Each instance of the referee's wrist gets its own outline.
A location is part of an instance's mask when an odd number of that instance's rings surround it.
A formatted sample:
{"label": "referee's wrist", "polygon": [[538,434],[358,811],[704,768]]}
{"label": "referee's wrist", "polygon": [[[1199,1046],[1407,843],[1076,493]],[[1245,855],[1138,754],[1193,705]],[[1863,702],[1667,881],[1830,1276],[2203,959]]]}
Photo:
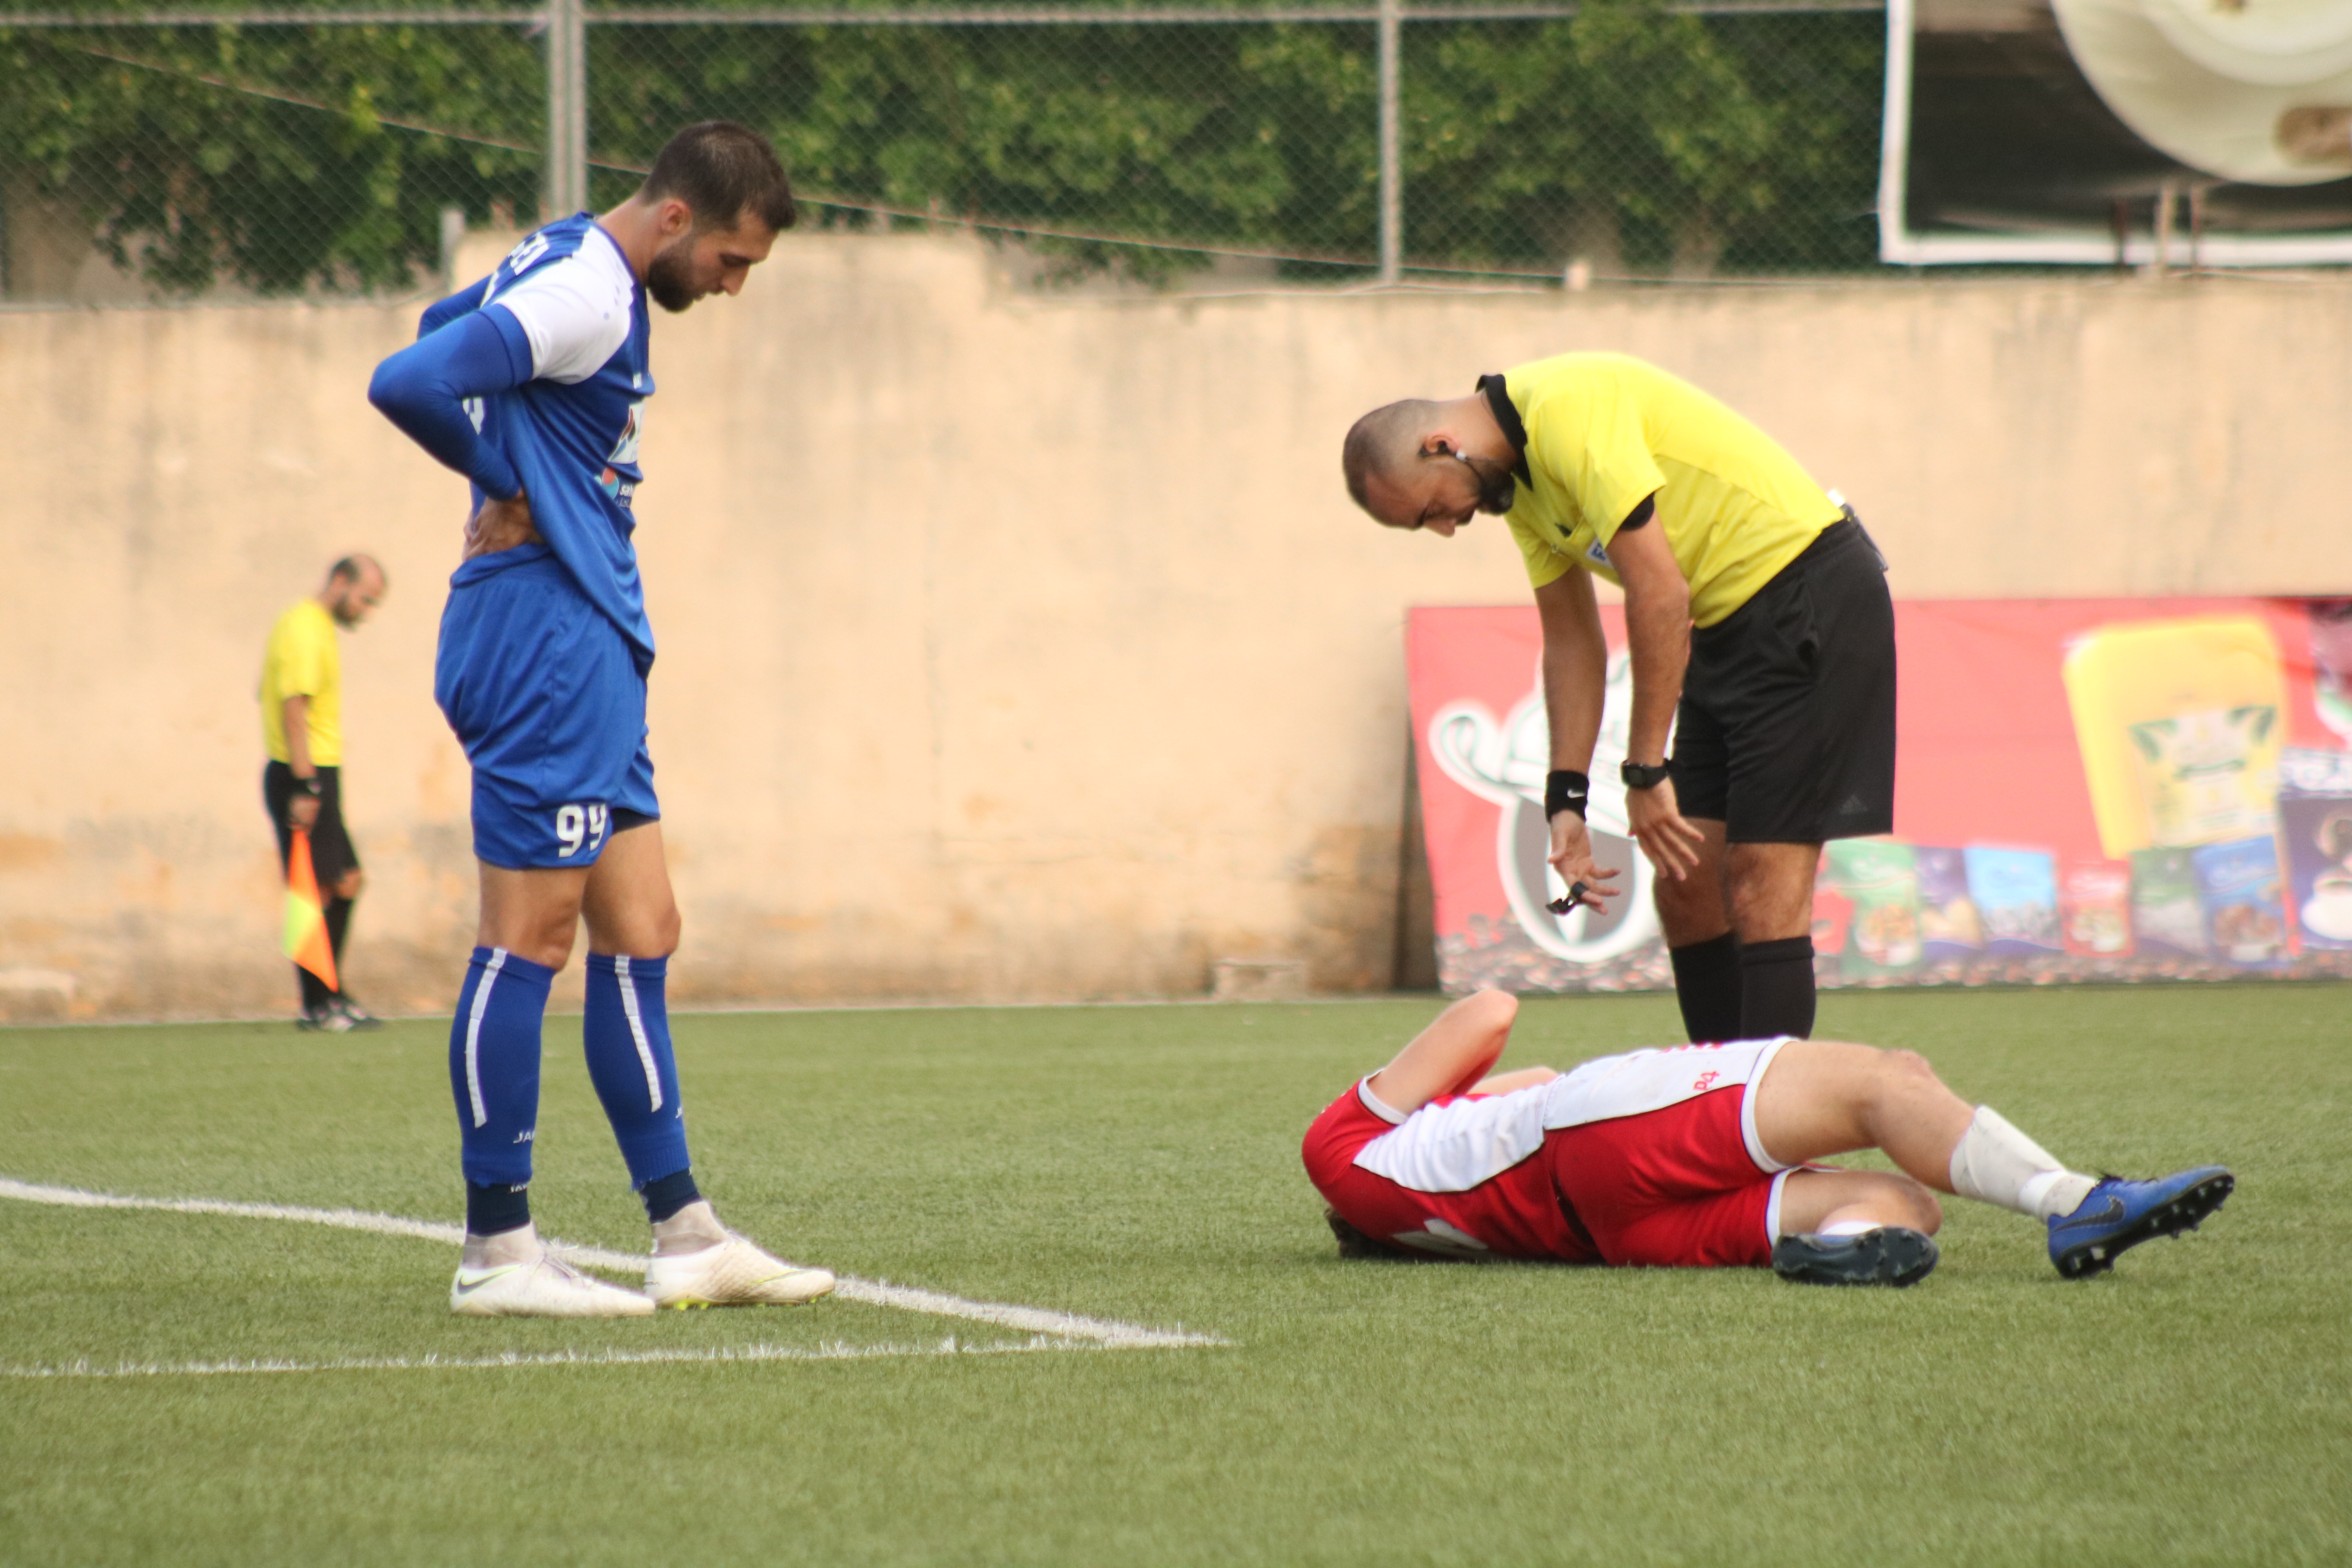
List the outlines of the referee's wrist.
{"label": "referee's wrist", "polygon": [[1586,773],[1573,770],[1557,769],[1548,773],[1545,792],[1545,814],[1547,821],[1564,811],[1573,812],[1580,819],[1585,818],[1590,790],[1590,779]]}

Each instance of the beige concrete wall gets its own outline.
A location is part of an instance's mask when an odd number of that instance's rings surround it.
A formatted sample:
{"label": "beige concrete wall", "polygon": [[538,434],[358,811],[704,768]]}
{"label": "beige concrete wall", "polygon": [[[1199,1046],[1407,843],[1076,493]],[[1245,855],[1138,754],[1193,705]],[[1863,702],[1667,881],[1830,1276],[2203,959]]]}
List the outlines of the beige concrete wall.
{"label": "beige concrete wall", "polygon": [[[1297,954],[1324,988],[1381,986],[1392,972],[1405,733],[1400,625],[1409,605],[1514,602],[1525,590],[1498,524],[1451,542],[1384,534],[1352,513],[1335,479],[1339,435],[1362,408],[1398,395],[1465,391],[1475,373],[1568,347],[1618,347],[1658,360],[1745,408],[1864,510],[1909,596],[2351,590],[2352,286],[2212,281],[1469,295],[1055,298],[1014,290],[961,242],[814,237],[786,240],[744,297],[658,322],[639,534],[662,655],[653,680],[653,742],[688,932],[676,990],[685,999],[1043,998],[1193,993],[1221,953]],[[284,1012],[292,984],[274,952],[274,865],[258,802],[255,672],[266,626],[335,553],[365,547],[387,563],[394,593],[381,618],[345,641],[351,816],[371,874],[350,963],[355,991],[391,1010],[443,1007],[471,936],[466,769],[429,700],[434,625],[457,543],[463,489],[372,414],[361,395],[372,363],[408,337],[415,308],[350,307],[0,314],[0,402],[16,455],[0,522],[0,678],[10,718],[0,750],[0,1007],[43,1007],[39,971],[72,977],[77,1016]]]}

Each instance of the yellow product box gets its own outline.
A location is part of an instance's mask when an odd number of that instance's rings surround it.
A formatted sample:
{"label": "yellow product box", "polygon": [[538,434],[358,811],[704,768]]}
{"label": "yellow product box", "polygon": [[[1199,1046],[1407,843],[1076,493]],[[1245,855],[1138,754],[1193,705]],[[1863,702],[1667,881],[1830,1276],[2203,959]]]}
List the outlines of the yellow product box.
{"label": "yellow product box", "polygon": [[2116,859],[2150,847],[2189,847],[2244,839],[2272,833],[2285,700],[2280,655],[2267,626],[2256,616],[2237,616],[2116,624],[2097,628],[2069,642],[2063,675],[2104,852]]}

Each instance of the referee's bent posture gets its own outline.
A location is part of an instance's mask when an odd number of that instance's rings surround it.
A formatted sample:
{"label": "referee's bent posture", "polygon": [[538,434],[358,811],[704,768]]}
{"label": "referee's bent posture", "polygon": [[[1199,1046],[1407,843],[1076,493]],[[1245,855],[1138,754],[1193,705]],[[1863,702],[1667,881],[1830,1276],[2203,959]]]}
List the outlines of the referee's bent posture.
{"label": "referee's bent posture", "polygon": [[[275,622],[267,647],[259,689],[265,742],[269,759],[264,773],[264,798],[277,833],[283,871],[297,827],[308,831],[328,934],[340,978],[343,943],[362,874],[341,814],[341,681],[337,627],[356,628],[378,606],[387,588],[382,568],[367,555],[352,555],[334,563],[319,593],[298,601]],[[378,1022],[353,1000],[297,965],[303,1000],[298,1027],[335,1032],[378,1026]]]}
{"label": "referee's bent posture", "polygon": [[1540,616],[1550,753],[1546,799],[1552,866],[1594,908],[1613,892],[1592,859],[1583,813],[1602,708],[1607,655],[1590,573],[1622,586],[1634,688],[1624,780],[1631,830],[1660,873],[1654,889],[1687,1033],[1694,1042],[1810,1034],[1815,1014],[1810,905],[1822,841],[1892,831],[1895,705],[1895,624],[1881,557],[1858,521],[1769,437],[1711,396],[1643,362],[1613,353],[1570,353],[1482,377],[1469,397],[1394,403],[1362,417],[1347,435],[1342,462],[1351,497],[1382,524],[1450,536],[1480,511],[1503,516],[1523,552]]}

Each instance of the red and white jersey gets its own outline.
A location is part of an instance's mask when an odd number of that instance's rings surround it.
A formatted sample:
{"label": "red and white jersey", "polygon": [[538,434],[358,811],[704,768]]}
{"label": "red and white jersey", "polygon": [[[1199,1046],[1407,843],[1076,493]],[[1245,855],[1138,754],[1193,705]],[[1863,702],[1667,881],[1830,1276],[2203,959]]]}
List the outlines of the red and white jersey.
{"label": "red and white jersey", "polygon": [[[1381,1102],[1365,1079],[1328,1107],[1308,1131],[1302,1152],[1310,1179],[1340,1216],[1371,1237],[1444,1255],[1601,1261],[1591,1234],[1561,1196],[1559,1134],[1588,1123],[1638,1116],[1758,1079],[1782,1042],[1771,1040],[1643,1050],[1587,1061],[1552,1082],[1498,1095],[1443,1097],[1405,1116]],[[1752,1105],[1742,1093],[1738,1127],[1748,1155],[1759,1173],[1780,1170],[1756,1138]]]}

